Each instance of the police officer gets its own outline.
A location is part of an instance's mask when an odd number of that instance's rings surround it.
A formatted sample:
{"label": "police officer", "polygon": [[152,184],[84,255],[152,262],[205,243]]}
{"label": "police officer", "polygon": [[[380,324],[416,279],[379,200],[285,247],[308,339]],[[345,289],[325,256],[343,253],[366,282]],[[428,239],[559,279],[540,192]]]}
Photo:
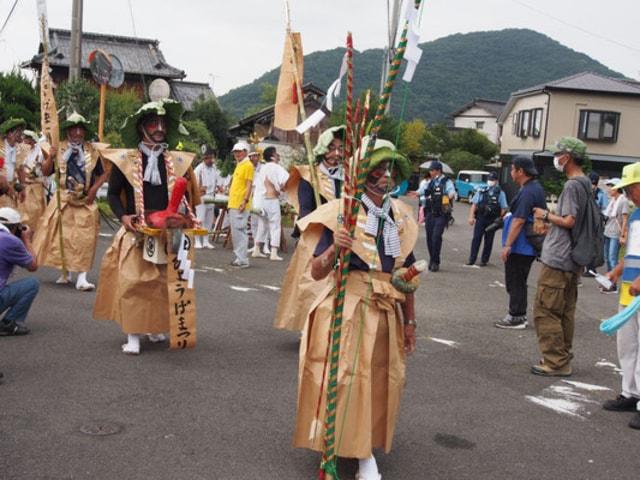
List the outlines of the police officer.
{"label": "police officer", "polygon": [[436,272],[439,270],[442,241],[442,236],[450,218],[452,206],[451,206],[456,194],[453,182],[442,173],[443,166],[441,162],[437,161],[432,161],[429,168],[431,179],[424,187],[418,190],[418,196],[425,196],[425,224],[427,239],[427,246],[429,253],[430,260],[429,265],[429,271]]}
{"label": "police officer", "polygon": [[498,184],[498,175],[493,171],[489,176],[487,186],[476,191],[473,198],[468,221],[470,225],[474,226],[474,230],[469,259],[466,265],[474,265],[476,261],[482,240],[484,236],[484,245],[482,253],[480,266],[487,266],[492,250],[495,232],[495,229],[486,230],[490,225],[498,219],[503,217],[507,210],[508,206],[505,193],[503,192]]}

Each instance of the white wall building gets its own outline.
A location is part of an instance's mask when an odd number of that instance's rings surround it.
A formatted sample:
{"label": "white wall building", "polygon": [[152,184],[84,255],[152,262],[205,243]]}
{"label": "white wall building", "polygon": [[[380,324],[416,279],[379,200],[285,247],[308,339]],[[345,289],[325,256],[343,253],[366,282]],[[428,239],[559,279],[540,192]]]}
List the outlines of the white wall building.
{"label": "white wall building", "polygon": [[454,122],[454,127],[459,128],[473,129],[486,135],[493,143],[498,144],[499,140],[499,132],[497,120],[505,106],[505,102],[483,99],[474,99],[473,101],[451,114]]}

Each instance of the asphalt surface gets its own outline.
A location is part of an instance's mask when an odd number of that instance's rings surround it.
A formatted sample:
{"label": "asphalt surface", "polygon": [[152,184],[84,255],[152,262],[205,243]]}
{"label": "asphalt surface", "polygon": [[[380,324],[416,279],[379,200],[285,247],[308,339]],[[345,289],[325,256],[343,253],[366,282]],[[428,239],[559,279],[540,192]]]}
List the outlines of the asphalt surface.
{"label": "asphalt surface", "polygon": [[[119,351],[125,337],[115,323],[90,319],[95,295],[53,284],[58,273],[48,268],[37,272],[42,288],[27,322],[33,333],[24,337],[0,337],[0,369],[6,376],[0,388],[0,479],[317,479],[318,454],[292,448],[291,441],[295,413],[298,335],[271,328],[286,262],[254,261],[251,269],[235,270],[228,266],[233,254],[221,248],[197,252],[198,346],[194,351],[167,351],[166,345],[143,344],[143,354],[134,358]],[[600,402],[617,394],[620,384],[614,340],[598,333],[599,320],[616,312],[617,297],[598,293],[594,280],[585,278],[578,303],[573,382],[530,375],[529,367],[539,359],[534,330],[506,331],[493,328],[493,322],[505,314],[504,276],[497,244],[489,267],[465,267],[472,229],[466,224],[467,204],[455,204],[456,223],[446,232],[441,272],[426,275],[417,296],[419,330],[418,351],[408,360],[408,377],[392,452],[376,454],[384,479],[627,479],[638,477],[640,432],[626,427],[632,414],[602,411]],[[339,462],[343,480],[353,478],[357,462],[347,459]],[[101,236],[96,264],[89,279],[96,280],[101,257],[112,239]],[[415,251],[418,258],[427,257],[423,229]],[[530,306],[535,293],[536,265],[530,278]]]}

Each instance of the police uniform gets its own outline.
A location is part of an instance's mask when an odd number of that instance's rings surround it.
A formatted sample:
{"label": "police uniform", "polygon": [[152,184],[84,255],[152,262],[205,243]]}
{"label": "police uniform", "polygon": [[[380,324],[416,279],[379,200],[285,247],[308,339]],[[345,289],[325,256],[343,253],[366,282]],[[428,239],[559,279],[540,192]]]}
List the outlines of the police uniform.
{"label": "police uniform", "polygon": [[475,264],[482,241],[484,237],[484,245],[481,257],[481,266],[488,264],[491,255],[495,233],[495,229],[488,231],[485,230],[501,216],[502,211],[507,208],[506,196],[498,185],[484,187],[476,193],[471,202],[476,205],[475,220],[473,236],[468,264],[471,265]]}
{"label": "police uniform", "polygon": [[427,240],[427,246],[430,258],[429,267],[430,271],[438,271],[441,259],[440,256],[442,244],[442,238],[444,231],[447,226],[451,211],[450,198],[454,190],[452,182],[445,175],[441,175],[434,179],[431,179],[427,185],[425,193],[426,200],[425,207],[425,224]]}

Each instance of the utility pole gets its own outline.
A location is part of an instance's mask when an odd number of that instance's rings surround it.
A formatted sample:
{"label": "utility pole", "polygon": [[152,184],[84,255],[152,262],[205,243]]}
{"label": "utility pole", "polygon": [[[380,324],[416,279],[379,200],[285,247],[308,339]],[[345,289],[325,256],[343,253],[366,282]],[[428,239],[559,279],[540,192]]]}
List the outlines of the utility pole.
{"label": "utility pole", "polygon": [[[399,22],[401,13],[402,0],[393,0],[393,10],[389,12],[390,16],[388,23],[388,48],[383,52],[382,68],[382,72],[380,86],[380,94],[382,94],[387,78],[390,67],[390,64],[394,55],[395,42],[399,26]],[[387,113],[390,106],[389,102],[385,113]]]}
{"label": "utility pole", "polygon": [[82,29],[83,7],[83,0],[73,0],[72,11],[71,40],[71,46],[69,70],[69,79],[70,81],[79,79],[81,77],[82,47]]}

